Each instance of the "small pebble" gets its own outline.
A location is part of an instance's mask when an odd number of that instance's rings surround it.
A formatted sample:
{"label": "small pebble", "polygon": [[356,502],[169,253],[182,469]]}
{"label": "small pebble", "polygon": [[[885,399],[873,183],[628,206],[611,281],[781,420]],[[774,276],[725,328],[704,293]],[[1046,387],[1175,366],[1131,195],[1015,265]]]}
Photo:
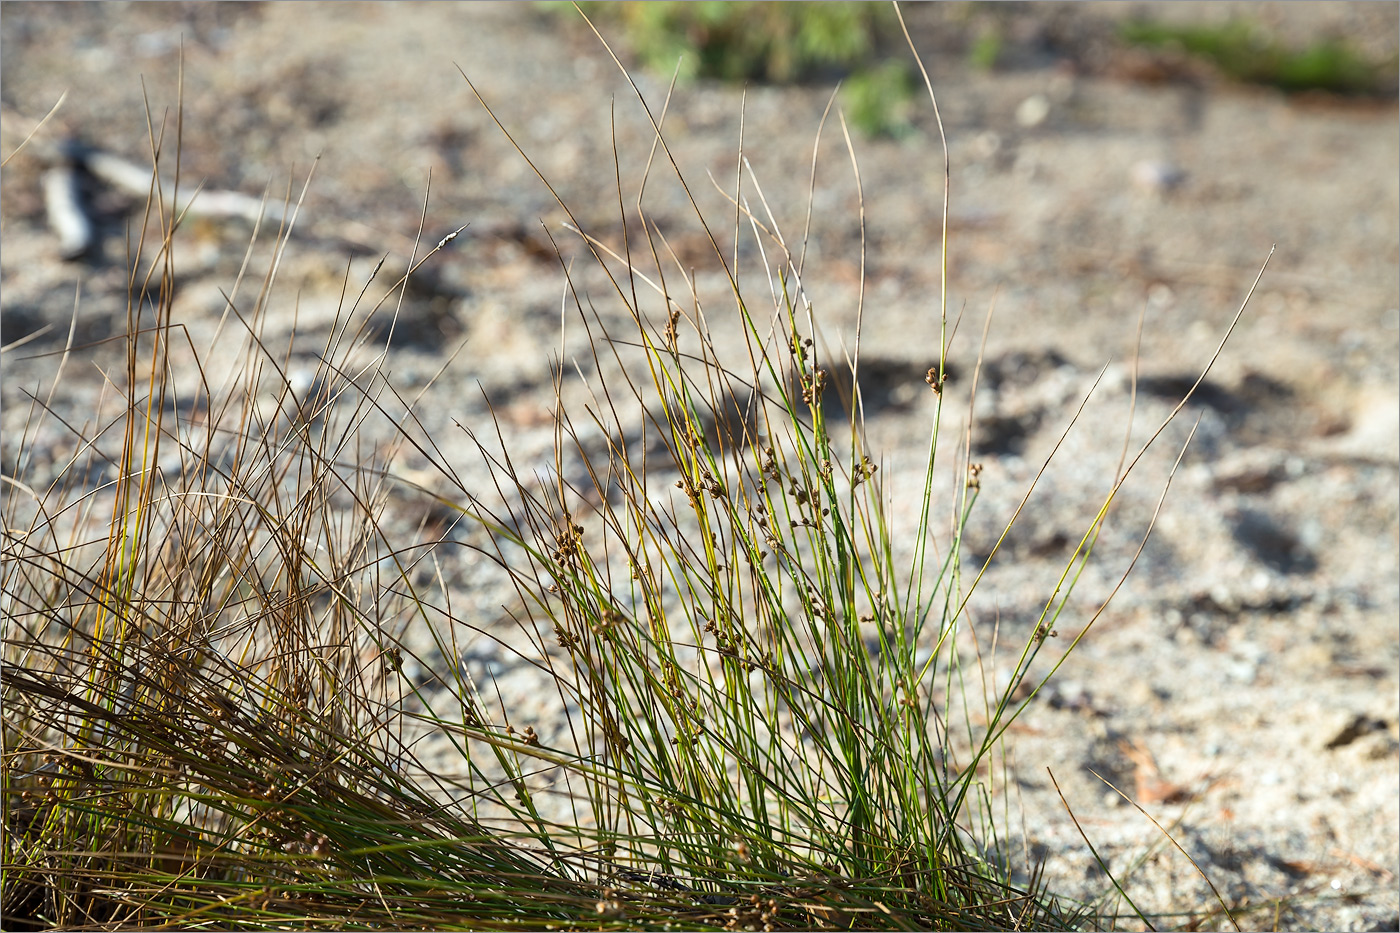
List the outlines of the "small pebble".
{"label": "small pebble", "polygon": [[1035,94],[1025,99],[1018,105],[1015,115],[1016,123],[1025,128],[1031,128],[1042,124],[1050,114],[1050,100],[1044,94]]}
{"label": "small pebble", "polygon": [[1161,195],[1167,194],[1179,187],[1185,179],[1186,175],[1182,169],[1168,162],[1149,160],[1143,160],[1134,164],[1131,171],[1133,183],[1140,189],[1147,193]]}

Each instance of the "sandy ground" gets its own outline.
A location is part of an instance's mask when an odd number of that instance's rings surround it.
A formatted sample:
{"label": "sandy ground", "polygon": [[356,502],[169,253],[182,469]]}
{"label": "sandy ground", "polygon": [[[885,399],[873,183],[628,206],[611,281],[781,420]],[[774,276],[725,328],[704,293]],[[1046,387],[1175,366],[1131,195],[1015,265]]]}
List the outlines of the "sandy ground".
{"label": "sandy ground", "polygon": [[[1242,6],[1287,38],[1333,31],[1393,57],[1398,20],[1395,4],[1021,5],[1000,8],[1009,50],[999,71],[971,71],[960,50],[986,11],[954,5],[910,11],[916,39],[927,52],[953,159],[948,307],[965,312],[952,351],[951,409],[962,415],[986,309],[994,305],[972,445],[985,467],[968,560],[983,558],[1104,364],[1109,366],[1095,401],[1068,437],[969,610],[974,633],[1024,639],[1113,476],[1123,444],[1135,330],[1146,308],[1134,443],[1145,441],[1207,360],[1272,248],[1268,271],[1207,385],[1138,470],[1056,639],[1062,649],[1118,583],[1190,425],[1200,422],[1149,544],[1125,586],[1012,733],[1011,833],[1064,893],[1089,898],[1107,887],[1047,776],[1053,773],[1084,829],[1146,910],[1190,912],[1210,906],[1194,867],[1091,770],[1133,795],[1191,853],[1229,902],[1257,907],[1245,928],[1395,930],[1399,925],[1398,538],[1400,154],[1396,103],[1286,97],[1205,79],[1149,81],[1154,65],[1113,50],[1112,21],[1142,7],[1170,17],[1219,18]],[[454,64],[468,75],[587,227],[616,235],[611,101],[624,179],[635,179],[651,139],[648,123],[612,63],[579,24],[525,5],[103,4],[7,4],[0,22],[7,154],[14,120],[38,120],[66,89],[69,97],[43,137],[72,135],[136,161],[150,157],[144,104],[174,111],[181,41],[184,48],[183,174],[210,186],[280,199],[316,168],[267,326],[312,363],[334,319],[347,258],[358,281],[384,253],[402,270],[432,171],[424,241],[472,225],[423,275],[401,313],[386,368],[405,391],[421,387],[458,343],[466,347],[435,385],[424,421],[449,458],[469,456],[451,421],[484,418],[478,383],[497,401],[526,460],[548,450],[549,355],[556,351],[562,278],[540,224],[559,237],[564,215],[478,105]],[[874,377],[870,432],[886,458],[891,495],[915,494],[929,416],[922,373],[936,361],[941,160],[931,115],[919,113],[909,139],[857,141],[869,246],[862,355]],[[100,246],[84,260],[64,262],[45,220],[38,145],[3,169],[3,343],[42,333],[4,356],[4,468],[10,472],[27,392],[52,377],[80,284],[77,343],[99,341],[126,328],[124,233],[135,201],[96,186]],[[783,229],[799,230],[807,207],[811,149],[830,87],[738,89],[704,84],[682,88],[666,117],[670,144],[703,209],[728,227],[731,209],[704,176],[732,187],[743,103],[745,153]],[[857,195],[838,130],[828,124],[814,189],[808,284],[831,348],[852,341],[860,266]],[[250,233],[243,222],[200,220],[183,232],[177,314],[198,346],[210,339]],[[106,342],[76,352],[53,399],[58,411],[88,412],[121,347]],[[653,208],[684,255],[705,255],[681,198],[659,187]],[[68,439],[59,430],[34,438],[38,464],[61,462]],[[498,594],[471,592],[471,567],[456,576],[468,604],[500,616]],[[641,90],[659,103],[665,83],[645,75]],[[510,663],[469,653],[461,663]]]}

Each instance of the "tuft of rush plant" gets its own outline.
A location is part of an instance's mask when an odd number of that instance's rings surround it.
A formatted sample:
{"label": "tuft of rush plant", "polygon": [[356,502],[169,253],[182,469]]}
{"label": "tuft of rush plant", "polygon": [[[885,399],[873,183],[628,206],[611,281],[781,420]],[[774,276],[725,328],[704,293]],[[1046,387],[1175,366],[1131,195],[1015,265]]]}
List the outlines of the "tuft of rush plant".
{"label": "tuft of rush plant", "polygon": [[[448,235],[374,300],[377,266],[325,341],[316,374],[300,377],[266,330],[279,265],[298,212],[289,210],[266,274],[251,300],[234,283],[218,337],[201,349],[170,318],[177,228],[159,180],[163,137],[152,133],[151,239],[131,271],[125,367],[84,424],[69,420],[35,390],[25,434],[5,454],[3,573],[3,874],[0,901],[6,928],[469,929],[1069,929],[1103,919],[1013,875],[994,821],[999,740],[1030,698],[1017,692],[1061,613],[1129,465],[1088,530],[1007,684],[988,697],[956,648],[974,580],[963,577],[962,531],[979,493],[976,467],[939,439],[949,328],[940,302],[938,360],[929,371],[927,468],[913,502],[895,498],[864,435],[858,339],[849,360],[819,354],[801,247],[785,238],[752,179],[733,190],[735,254],[728,256],[696,207],[713,249],[712,278],[683,269],[646,209],[650,161],[629,209],[618,178],[620,247],[574,222],[593,271],[565,268],[570,327],[586,336],[580,387],[556,369],[554,468],[537,475],[518,467],[501,422],[466,432],[483,458],[485,487],[452,465],[418,417],[422,400],[395,391],[369,325],[401,301],[408,277],[456,235]],[[537,697],[556,699],[554,726],[513,716],[500,684],[474,681],[458,658],[473,631],[535,668]],[[444,567],[464,548],[499,570],[517,596],[511,637],[457,611]],[[32,454],[37,430],[53,420],[73,431],[73,457],[50,468]],[[434,516],[408,535],[393,517],[407,500]],[[659,113],[641,100],[655,130],[653,156],[674,170]],[[584,276],[592,275],[621,315],[601,312]],[[176,372],[178,354],[197,360],[193,381]],[[761,269],[758,295],[741,268]]]}

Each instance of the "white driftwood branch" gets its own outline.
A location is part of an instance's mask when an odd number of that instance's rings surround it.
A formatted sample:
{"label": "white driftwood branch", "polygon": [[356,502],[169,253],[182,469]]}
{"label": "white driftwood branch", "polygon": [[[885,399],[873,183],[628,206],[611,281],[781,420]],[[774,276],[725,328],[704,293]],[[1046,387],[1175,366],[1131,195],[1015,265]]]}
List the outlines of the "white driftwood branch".
{"label": "white driftwood branch", "polygon": [[[193,186],[183,186],[177,195],[173,181],[163,178],[159,191],[167,204],[173,203],[175,211],[193,217],[222,218],[239,218],[254,224],[261,220],[277,223],[284,219],[284,206],[234,191],[218,190],[198,190]],[[119,190],[137,197],[147,196],[152,190],[153,170],[108,153],[93,150],[81,154],[81,162],[92,175]]]}
{"label": "white driftwood branch", "polygon": [[47,169],[42,177],[46,214],[49,225],[58,238],[60,253],[64,259],[74,259],[84,255],[93,244],[93,225],[83,206],[78,174],[71,164],[63,163]]}

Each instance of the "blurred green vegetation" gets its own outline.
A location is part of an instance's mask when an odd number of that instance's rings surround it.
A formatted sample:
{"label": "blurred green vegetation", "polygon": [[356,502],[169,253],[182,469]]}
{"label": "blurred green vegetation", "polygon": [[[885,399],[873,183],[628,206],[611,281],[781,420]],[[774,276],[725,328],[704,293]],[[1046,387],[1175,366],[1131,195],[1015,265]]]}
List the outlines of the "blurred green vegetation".
{"label": "blurred green vegetation", "polygon": [[1249,21],[1235,19],[1221,25],[1199,26],[1179,26],[1144,20],[1128,22],[1121,27],[1120,36],[1129,44],[1157,48],[1177,48],[1208,61],[1233,80],[1279,88],[1288,92],[1320,91],[1351,95],[1395,94],[1396,62],[1380,63],[1367,60],[1347,42],[1331,37],[1319,39],[1301,49],[1285,47]]}
{"label": "blurred green vegetation", "polygon": [[990,71],[996,67],[1002,54],[1004,43],[1001,31],[996,28],[989,28],[974,39],[968,50],[967,57],[968,64],[977,70]]}
{"label": "blurred green vegetation", "polygon": [[[591,0],[578,6],[611,37],[620,36],[635,61],[655,74],[668,77],[679,68],[679,79],[784,84],[843,80],[842,105],[853,126],[869,137],[909,134],[918,84],[905,52],[894,12],[889,4],[869,2],[740,2],[733,0],[623,2]],[[1371,61],[1345,40],[1325,36],[1301,48],[1287,47],[1254,22],[1237,18],[1219,25],[1173,25],[1147,19],[1132,20],[1119,27],[1119,40],[1133,46],[1175,50],[1210,63],[1231,80],[1276,87],[1290,93],[1318,91],[1350,95],[1395,96],[1397,61]],[[1009,49],[995,4],[954,4],[948,28],[966,33],[965,62],[970,68],[983,71],[998,68]],[[539,5],[569,18],[577,15],[572,2],[544,2]]]}
{"label": "blurred green vegetation", "polygon": [[[898,25],[890,5],[861,2],[731,2],[727,0],[701,0],[697,2],[581,2],[584,12],[600,24],[618,24],[631,52],[651,71],[669,76],[679,66],[681,79],[710,79],[788,84],[823,79],[845,79],[844,102],[850,121],[868,136],[897,136],[909,132],[915,88],[912,66],[903,58],[886,58],[880,54],[880,38],[898,34]],[[545,4],[567,15],[573,12],[572,3]]]}

